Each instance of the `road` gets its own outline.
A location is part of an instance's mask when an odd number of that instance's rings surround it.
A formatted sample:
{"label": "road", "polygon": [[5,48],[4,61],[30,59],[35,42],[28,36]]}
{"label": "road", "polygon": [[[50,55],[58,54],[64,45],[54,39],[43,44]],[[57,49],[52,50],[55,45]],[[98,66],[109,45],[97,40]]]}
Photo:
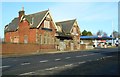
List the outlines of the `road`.
{"label": "road", "polygon": [[57,71],[62,70],[66,69],[71,68],[80,64],[81,64],[94,61],[103,59],[113,57],[114,54],[115,56],[117,52],[118,54],[118,48],[108,48],[104,49],[98,49],[92,50],[80,51],[72,52],[62,53],[50,54],[46,54],[32,55],[28,56],[14,57],[2,58],[2,67],[1,65],[0,69],[2,69],[2,74],[5,75],[49,75],[50,73],[51,72],[47,72],[45,71],[49,71],[55,70],[55,71],[52,72],[55,72],[56,71],[55,69],[56,69],[58,70]]}

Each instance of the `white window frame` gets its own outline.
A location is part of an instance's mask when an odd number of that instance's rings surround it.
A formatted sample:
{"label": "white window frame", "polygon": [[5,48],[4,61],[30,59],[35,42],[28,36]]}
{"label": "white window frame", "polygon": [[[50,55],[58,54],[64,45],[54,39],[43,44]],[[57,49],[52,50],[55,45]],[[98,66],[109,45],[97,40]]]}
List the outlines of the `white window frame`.
{"label": "white window frame", "polygon": [[[24,43],[28,43],[28,36],[26,35],[24,35]],[[26,38],[27,38],[27,39],[26,40]]]}
{"label": "white window frame", "polygon": [[[19,36],[14,36],[13,41],[13,43],[19,43]],[[17,38],[18,41],[15,42],[15,38]]]}
{"label": "white window frame", "polygon": [[45,20],[44,23],[44,28],[50,28],[50,21]]}

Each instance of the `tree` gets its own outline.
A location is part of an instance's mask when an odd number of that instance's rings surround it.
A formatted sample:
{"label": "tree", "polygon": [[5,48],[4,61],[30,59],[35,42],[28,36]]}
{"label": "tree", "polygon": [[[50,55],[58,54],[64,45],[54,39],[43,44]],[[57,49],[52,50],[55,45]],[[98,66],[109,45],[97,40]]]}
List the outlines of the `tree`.
{"label": "tree", "polygon": [[107,36],[107,33],[102,31],[103,30],[99,30],[97,33],[97,36]]}
{"label": "tree", "polygon": [[105,32],[103,32],[103,36],[107,36],[107,33]]}
{"label": "tree", "polygon": [[117,31],[113,31],[112,33],[114,38],[118,38],[119,33]]}
{"label": "tree", "polygon": [[103,33],[102,29],[101,31],[100,29],[97,33],[97,36],[101,36]]}
{"label": "tree", "polygon": [[85,29],[82,33],[82,36],[87,36],[87,31]]}
{"label": "tree", "polygon": [[82,33],[82,36],[92,36],[92,32],[84,30]]}
{"label": "tree", "polygon": [[89,30],[87,33],[88,36],[92,36],[92,34]]}

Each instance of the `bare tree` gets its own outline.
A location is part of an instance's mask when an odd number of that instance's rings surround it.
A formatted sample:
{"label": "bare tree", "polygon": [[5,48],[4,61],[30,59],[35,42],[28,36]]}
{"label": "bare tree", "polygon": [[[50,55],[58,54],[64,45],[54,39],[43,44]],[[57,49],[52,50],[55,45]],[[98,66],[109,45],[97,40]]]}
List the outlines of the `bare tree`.
{"label": "bare tree", "polygon": [[103,32],[103,36],[107,36],[107,33],[105,32]]}
{"label": "bare tree", "polygon": [[116,31],[112,31],[114,32],[112,33],[114,38],[118,38],[118,34],[120,34]]}
{"label": "bare tree", "polygon": [[97,36],[101,36],[103,33],[102,29],[101,31],[100,29],[97,33]]}

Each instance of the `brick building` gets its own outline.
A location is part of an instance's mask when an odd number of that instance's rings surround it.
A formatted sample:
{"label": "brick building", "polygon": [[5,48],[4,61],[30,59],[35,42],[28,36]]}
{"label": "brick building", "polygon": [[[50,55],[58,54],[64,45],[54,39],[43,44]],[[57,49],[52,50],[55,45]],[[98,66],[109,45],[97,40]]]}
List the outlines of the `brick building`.
{"label": "brick building", "polygon": [[58,49],[63,50],[70,49],[72,50],[81,48],[80,47],[80,30],[77,22],[76,19],[64,21],[54,23],[56,22],[54,22],[49,10],[47,10],[40,12],[32,14],[26,15],[23,7],[22,10],[18,12],[19,16],[13,19],[9,24],[5,26],[5,31],[4,29],[5,35],[5,42],[10,43],[29,43],[33,44],[46,45],[50,44],[55,45],[55,48]]}
{"label": "brick building", "polygon": [[70,48],[72,50],[76,49],[80,49],[80,29],[76,20],[77,19],[72,19],[74,20],[68,20],[64,21],[56,22],[57,28],[58,29],[57,32],[57,36],[56,37],[66,44],[66,48]]}
{"label": "brick building", "polygon": [[25,16],[25,12],[23,8],[20,12],[19,10],[19,17],[14,18],[12,21],[12,22],[5,26],[5,42],[16,43],[33,43],[48,44],[54,44],[55,36],[54,36],[56,32],[56,29],[55,24],[50,14],[49,10],[47,10],[40,12],[32,14],[26,15]]}

